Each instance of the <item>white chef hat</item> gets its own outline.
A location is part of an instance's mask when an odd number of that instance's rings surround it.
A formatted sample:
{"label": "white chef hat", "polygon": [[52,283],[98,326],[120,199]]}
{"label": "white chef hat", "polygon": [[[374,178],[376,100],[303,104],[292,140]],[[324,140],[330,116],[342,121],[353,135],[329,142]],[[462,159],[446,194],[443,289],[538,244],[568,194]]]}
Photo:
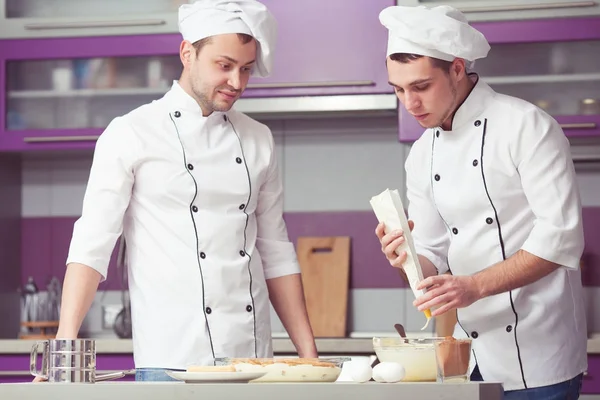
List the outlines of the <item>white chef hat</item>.
{"label": "white chef hat", "polygon": [[193,3],[180,6],[178,22],[183,39],[193,43],[204,38],[219,34],[236,33],[243,33],[253,36],[257,42],[257,60],[254,68],[253,75],[265,77],[271,73],[273,53],[276,42],[277,28],[275,19],[263,4],[255,0],[198,0]]}
{"label": "white chef hat", "polygon": [[412,7],[398,6],[391,6],[384,9],[379,16],[380,22],[389,30],[388,37],[387,56],[396,53],[410,53],[450,61],[459,58],[472,62],[477,59],[486,57],[490,49],[490,45],[483,34],[468,24],[466,17],[459,11],[452,7],[444,5],[431,8],[423,6]]}

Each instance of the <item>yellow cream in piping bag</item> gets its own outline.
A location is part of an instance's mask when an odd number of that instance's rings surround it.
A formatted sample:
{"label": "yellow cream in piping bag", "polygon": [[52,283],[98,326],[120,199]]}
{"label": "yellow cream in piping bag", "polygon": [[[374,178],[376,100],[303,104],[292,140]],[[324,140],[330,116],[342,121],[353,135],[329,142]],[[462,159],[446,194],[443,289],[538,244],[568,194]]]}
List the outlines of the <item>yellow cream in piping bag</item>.
{"label": "yellow cream in piping bag", "polygon": [[[397,190],[391,190],[387,189],[378,195],[371,198],[370,203],[379,222],[383,222],[385,226],[385,230],[386,234],[396,230],[402,230],[404,233],[405,241],[396,249],[396,253],[399,254],[404,251],[407,253],[407,258],[404,263],[403,267],[408,279],[408,282],[415,296],[418,297],[425,293],[426,289],[417,290],[416,288],[419,282],[423,280],[423,274],[414,245],[412,234],[409,228],[408,222],[401,199]],[[423,311],[427,320],[421,331],[427,328],[432,317],[430,308]]]}

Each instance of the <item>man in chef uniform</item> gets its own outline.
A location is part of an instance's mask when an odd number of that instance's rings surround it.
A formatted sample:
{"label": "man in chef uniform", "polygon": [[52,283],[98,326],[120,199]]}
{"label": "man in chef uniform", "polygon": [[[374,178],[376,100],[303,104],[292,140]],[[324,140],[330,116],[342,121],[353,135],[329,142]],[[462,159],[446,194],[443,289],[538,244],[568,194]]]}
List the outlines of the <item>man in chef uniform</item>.
{"label": "man in chef uniform", "polygon": [[202,0],[181,6],[179,13],[179,26],[183,39],[179,50],[184,72],[165,96],[112,121],[98,140],[83,204],[82,215],[75,224],[68,257],[58,337],[75,338],[100,282],[106,278],[109,258],[121,233],[126,242],[133,329],[133,351],[138,380],[167,380],[166,369],[184,370],[191,365],[211,365],[217,357],[272,357],[270,300],[301,357],[316,357],[317,353],[305,306],[299,266],[282,217],[282,187],[272,135],[268,127],[231,108],[243,92],[251,75],[266,76],[271,72],[276,34],[276,22],[263,4],[252,0]]}
{"label": "man in chef uniform", "polygon": [[[434,317],[456,308],[459,325],[472,340],[473,355],[477,365],[472,378],[502,382],[508,399],[573,399],[578,397],[583,373],[587,369],[586,329],[579,262],[584,246],[579,194],[569,144],[558,123],[542,110],[523,100],[497,93],[468,69],[475,60],[486,56],[490,48],[484,36],[470,25],[459,11],[447,6],[431,8],[393,6],[381,11],[380,21],[389,31],[387,62],[389,80],[402,104],[426,130],[413,145],[406,162],[408,209],[414,242],[425,277],[418,288],[428,288],[427,293],[414,301],[418,309],[436,308]],[[376,230],[384,252],[392,266],[402,269],[407,253],[395,251],[405,238],[401,232],[386,232],[381,223]]]}

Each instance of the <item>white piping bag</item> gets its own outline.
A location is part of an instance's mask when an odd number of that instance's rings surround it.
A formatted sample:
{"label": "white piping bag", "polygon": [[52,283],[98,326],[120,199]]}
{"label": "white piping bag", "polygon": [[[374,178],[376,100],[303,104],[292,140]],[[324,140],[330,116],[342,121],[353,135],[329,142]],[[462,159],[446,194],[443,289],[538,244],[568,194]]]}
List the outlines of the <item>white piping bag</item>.
{"label": "white piping bag", "polygon": [[[397,190],[391,190],[387,189],[380,194],[371,198],[370,203],[379,222],[385,223],[385,234],[400,229],[404,232],[405,241],[395,250],[398,255],[405,250],[407,254],[407,258],[403,266],[408,279],[408,282],[415,296],[418,297],[425,293],[426,289],[416,290],[418,283],[424,279],[422,271],[414,245],[412,236],[405,213],[403,204]],[[427,328],[431,319],[431,310],[427,309],[423,311],[427,320],[421,331]]]}

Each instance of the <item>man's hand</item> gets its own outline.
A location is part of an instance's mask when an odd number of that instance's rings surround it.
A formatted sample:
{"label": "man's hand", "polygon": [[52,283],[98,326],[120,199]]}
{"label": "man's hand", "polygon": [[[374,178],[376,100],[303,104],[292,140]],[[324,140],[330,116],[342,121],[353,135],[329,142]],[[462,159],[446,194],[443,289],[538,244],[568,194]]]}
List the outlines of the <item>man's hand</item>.
{"label": "man's hand", "polygon": [[[413,304],[420,311],[427,309],[432,309],[432,316],[438,316],[452,309],[467,307],[482,298],[479,287],[475,279],[471,276],[456,276],[444,274],[443,275],[431,276],[423,280],[417,285],[417,289],[427,289],[426,293],[415,300]],[[441,306],[435,310],[435,306]]]}
{"label": "man's hand", "polygon": [[[383,222],[378,224],[375,232],[381,244],[383,252],[390,263],[393,267],[403,269],[403,264],[407,258],[407,253],[403,251],[399,254],[396,254],[396,250],[405,240],[404,233],[402,230],[398,230],[385,234],[385,226]],[[415,224],[410,219],[408,222],[411,232]]]}

